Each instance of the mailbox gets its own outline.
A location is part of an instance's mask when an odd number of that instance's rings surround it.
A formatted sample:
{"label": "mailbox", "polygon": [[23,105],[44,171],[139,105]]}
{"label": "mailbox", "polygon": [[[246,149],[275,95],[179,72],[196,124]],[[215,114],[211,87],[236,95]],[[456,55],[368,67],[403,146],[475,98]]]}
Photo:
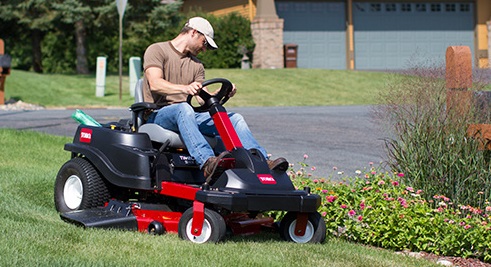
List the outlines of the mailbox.
{"label": "mailbox", "polygon": [[284,67],[287,68],[297,68],[297,57],[298,45],[294,44],[285,44],[284,47]]}
{"label": "mailbox", "polygon": [[11,57],[8,55],[4,53],[4,42],[1,38],[0,41],[0,105],[2,105],[5,103],[4,88],[6,77],[10,74],[11,62]]}

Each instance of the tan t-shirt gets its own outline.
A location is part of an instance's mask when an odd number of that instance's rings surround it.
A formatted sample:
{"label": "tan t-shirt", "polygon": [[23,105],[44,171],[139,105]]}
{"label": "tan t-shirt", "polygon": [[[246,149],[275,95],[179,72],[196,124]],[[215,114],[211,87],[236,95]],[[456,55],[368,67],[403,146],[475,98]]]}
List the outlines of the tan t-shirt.
{"label": "tan t-shirt", "polygon": [[[166,42],[154,43],[147,48],[144,55],[144,62],[143,66],[144,72],[150,67],[157,67],[163,70],[163,78],[170,83],[187,85],[195,81],[199,82],[203,82],[205,78],[205,74],[204,67],[200,61],[195,57],[191,55],[182,53],[175,49],[173,45],[168,41]],[[143,83],[143,94],[145,102],[151,102],[159,104],[169,104],[185,102],[187,98],[187,94],[158,94],[152,91],[144,74]]]}

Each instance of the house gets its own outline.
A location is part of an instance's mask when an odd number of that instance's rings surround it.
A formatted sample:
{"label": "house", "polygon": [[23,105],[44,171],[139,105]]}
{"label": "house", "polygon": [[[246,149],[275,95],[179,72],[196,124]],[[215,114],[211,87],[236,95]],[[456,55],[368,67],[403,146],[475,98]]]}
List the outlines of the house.
{"label": "house", "polygon": [[[203,10],[218,15],[234,12],[238,12],[251,20],[253,32],[258,29],[263,32],[255,37],[256,44],[270,31],[275,36],[281,39],[275,47],[276,52],[263,52],[262,54],[281,58],[276,60],[254,55],[254,60],[275,62],[265,64],[254,62],[257,67],[282,67],[283,59],[283,44],[292,44],[299,45],[296,49],[296,62],[298,67],[306,68],[374,70],[402,69],[421,61],[438,64],[444,60],[446,48],[452,45],[462,45],[469,46],[473,54],[473,65],[480,68],[489,68],[488,38],[491,27],[491,1],[487,0],[330,0],[212,0],[205,1],[195,0],[185,0],[183,8],[199,7]],[[258,50],[271,48],[272,44],[270,39],[267,44],[255,46]]]}

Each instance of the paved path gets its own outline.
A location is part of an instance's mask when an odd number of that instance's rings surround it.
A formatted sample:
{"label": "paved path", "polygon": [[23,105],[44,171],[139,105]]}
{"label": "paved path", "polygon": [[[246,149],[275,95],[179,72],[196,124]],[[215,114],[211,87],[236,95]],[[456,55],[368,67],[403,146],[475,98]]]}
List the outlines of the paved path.
{"label": "paved path", "polygon": [[[322,107],[289,107],[229,108],[228,110],[240,113],[245,117],[255,137],[274,157],[283,156],[297,167],[306,153],[309,157],[306,162],[310,167],[316,166],[313,175],[323,177],[333,176],[338,177],[337,173],[341,171],[348,175],[353,175],[355,171],[370,167],[368,162],[374,162],[377,167],[384,158],[383,139],[385,135],[372,120],[369,106],[324,106]],[[38,111],[0,111],[0,128],[28,129],[63,136],[72,136],[77,126],[70,116],[74,110],[40,110]],[[103,123],[131,117],[128,109],[89,109],[83,111]],[[337,170],[333,170],[335,166]]]}

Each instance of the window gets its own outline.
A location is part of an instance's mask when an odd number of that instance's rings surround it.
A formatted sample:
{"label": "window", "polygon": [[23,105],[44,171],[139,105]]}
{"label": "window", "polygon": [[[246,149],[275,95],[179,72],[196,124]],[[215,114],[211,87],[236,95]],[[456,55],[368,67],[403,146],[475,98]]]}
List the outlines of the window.
{"label": "window", "polygon": [[426,4],[417,3],[415,7],[416,11],[419,12],[426,12]]}
{"label": "window", "polygon": [[431,12],[441,12],[441,6],[442,5],[438,4],[432,3],[434,4],[431,4],[430,8]]}
{"label": "window", "polygon": [[470,12],[470,4],[464,3],[466,4],[460,4],[460,11],[463,12]]}
{"label": "window", "polygon": [[446,12],[456,12],[456,4],[452,4],[454,3],[450,4],[445,4],[445,8]]}
{"label": "window", "polygon": [[404,12],[411,12],[411,4],[407,3],[403,3],[402,5],[401,3],[401,11]]}
{"label": "window", "polygon": [[385,4],[385,11],[388,12],[393,12],[397,11],[396,4],[391,3],[389,4]]}
{"label": "window", "polygon": [[373,12],[380,12],[381,10],[381,4],[379,3],[373,3],[375,4],[370,4],[370,11]]}
{"label": "window", "polygon": [[364,4],[359,3],[355,3],[355,7],[358,11],[362,12],[366,12],[366,10]]}

